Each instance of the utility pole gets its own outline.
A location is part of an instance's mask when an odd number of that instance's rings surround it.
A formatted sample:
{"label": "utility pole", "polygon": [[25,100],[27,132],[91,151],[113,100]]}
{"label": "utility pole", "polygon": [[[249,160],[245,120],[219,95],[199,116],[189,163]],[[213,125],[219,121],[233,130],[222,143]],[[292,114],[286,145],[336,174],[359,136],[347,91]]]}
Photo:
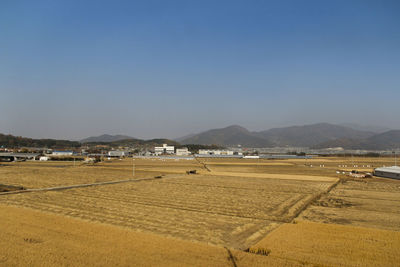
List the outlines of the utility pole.
{"label": "utility pole", "polygon": [[135,175],[135,168],[134,159],[132,155],[132,174],[133,178]]}

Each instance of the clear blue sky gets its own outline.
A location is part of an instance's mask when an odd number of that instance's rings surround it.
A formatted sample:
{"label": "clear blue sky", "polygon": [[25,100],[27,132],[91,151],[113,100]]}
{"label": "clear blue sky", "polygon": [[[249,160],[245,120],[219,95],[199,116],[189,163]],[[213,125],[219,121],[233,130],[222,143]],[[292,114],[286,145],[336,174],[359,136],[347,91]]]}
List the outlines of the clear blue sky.
{"label": "clear blue sky", "polygon": [[400,1],[369,0],[317,1],[189,1],[83,1],[63,0],[33,1],[3,0],[0,4],[0,132],[26,136],[76,139],[105,133],[124,134],[142,138],[165,137],[172,138],[212,128],[238,124],[253,130],[264,130],[272,127],[321,122],[341,123],[352,122],[400,128]]}

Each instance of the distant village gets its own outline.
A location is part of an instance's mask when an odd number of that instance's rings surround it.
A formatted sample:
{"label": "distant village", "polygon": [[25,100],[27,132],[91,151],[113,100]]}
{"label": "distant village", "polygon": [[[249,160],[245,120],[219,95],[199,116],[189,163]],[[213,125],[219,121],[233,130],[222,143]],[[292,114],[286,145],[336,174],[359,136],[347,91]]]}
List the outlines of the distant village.
{"label": "distant village", "polygon": [[[372,157],[381,156],[394,156],[395,160],[395,165],[391,167],[376,168],[374,174],[377,176],[400,179],[400,169],[397,165],[396,151],[381,151],[380,153],[363,151],[325,150],[316,150],[310,151],[305,148],[273,148],[253,149],[243,148],[240,146],[229,149],[208,149],[200,148],[191,150],[187,147],[176,147],[173,145],[163,144],[160,146],[135,148],[127,147],[111,148],[106,145],[97,145],[91,146],[85,145],[79,149],[69,150],[61,150],[42,148],[0,148],[0,161],[5,162],[24,161],[28,160],[37,161],[82,161],[85,163],[93,163],[115,159],[120,159],[128,157],[137,158],[150,158],[154,157],[158,158],[181,159],[193,160],[195,158],[205,158],[209,157],[214,158],[262,159],[310,159],[316,156],[327,155],[346,156],[340,153],[347,153]],[[350,176],[356,176],[361,174],[350,172]],[[296,150],[305,151],[309,152],[297,152]]]}
{"label": "distant village", "polygon": [[311,158],[314,156],[330,156],[335,155],[340,156],[353,155],[373,157],[386,156],[393,156],[394,151],[345,150],[341,148],[317,149],[312,149],[304,147],[285,147],[263,148],[246,148],[239,145],[235,147],[224,148],[216,145],[196,145],[178,146],[166,144],[151,146],[121,146],[115,147],[105,144],[82,144],[82,147],[64,148],[60,149],[54,148],[23,147],[9,148],[2,146],[0,148],[0,161],[37,160],[43,161],[54,160],[79,160],[95,161],[110,160],[114,158],[133,157],[223,157],[256,159],[257,158],[277,159],[292,158]]}
{"label": "distant village", "polygon": [[113,158],[119,158],[136,156],[141,157],[150,157],[173,156],[183,157],[192,156],[205,156],[223,156],[242,157],[243,153],[239,151],[235,151],[226,149],[198,149],[194,154],[193,151],[189,151],[188,147],[184,147],[178,148],[172,145],[163,144],[160,146],[156,146],[151,149],[145,148],[137,148],[135,149],[127,147],[114,148],[110,148],[106,145],[95,145],[94,147],[84,146],[80,150],[76,149],[70,150],[59,150],[43,148],[0,148],[0,160],[5,161],[32,160],[46,161],[51,160],[87,160],[99,158],[102,160],[109,160]]}

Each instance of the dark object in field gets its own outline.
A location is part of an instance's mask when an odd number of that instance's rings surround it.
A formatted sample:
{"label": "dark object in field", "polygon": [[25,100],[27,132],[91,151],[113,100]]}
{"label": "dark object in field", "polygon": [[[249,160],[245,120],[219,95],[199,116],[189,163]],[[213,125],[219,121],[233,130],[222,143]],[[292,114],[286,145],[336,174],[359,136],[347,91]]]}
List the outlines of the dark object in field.
{"label": "dark object in field", "polygon": [[185,172],[188,174],[197,174],[197,170],[190,170]]}
{"label": "dark object in field", "polygon": [[14,191],[25,190],[25,188],[21,186],[6,185],[0,184],[0,192],[7,192]]}
{"label": "dark object in field", "polygon": [[153,177],[159,179],[163,177],[160,175],[158,176]]}

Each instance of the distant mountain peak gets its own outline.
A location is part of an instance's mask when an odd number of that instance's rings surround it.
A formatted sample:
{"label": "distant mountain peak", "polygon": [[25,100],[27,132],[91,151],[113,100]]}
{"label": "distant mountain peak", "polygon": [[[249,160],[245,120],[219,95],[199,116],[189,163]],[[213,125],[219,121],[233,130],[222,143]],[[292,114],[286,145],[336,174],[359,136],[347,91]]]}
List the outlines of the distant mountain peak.
{"label": "distant mountain peak", "polygon": [[239,125],[231,125],[229,126],[228,126],[224,128],[222,128],[222,130],[237,131],[249,133],[251,132],[247,129]]}
{"label": "distant mountain peak", "polygon": [[222,129],[236,129],[249,131],[247,129],[239,125],[232,125],[228,126]]}
{"label": "distant mountain peak", "polygon": [[188,138],[178,139],[182,144],[193,144],[210,145],[214,144],[224,146],[232,146],[241,145],[249,147],[267,147],[271,145],[268,141],[247,130],[247,129],[241,126],[237,125],[231,125],[223,128],[213,129],[197,134],[188,136]]}

